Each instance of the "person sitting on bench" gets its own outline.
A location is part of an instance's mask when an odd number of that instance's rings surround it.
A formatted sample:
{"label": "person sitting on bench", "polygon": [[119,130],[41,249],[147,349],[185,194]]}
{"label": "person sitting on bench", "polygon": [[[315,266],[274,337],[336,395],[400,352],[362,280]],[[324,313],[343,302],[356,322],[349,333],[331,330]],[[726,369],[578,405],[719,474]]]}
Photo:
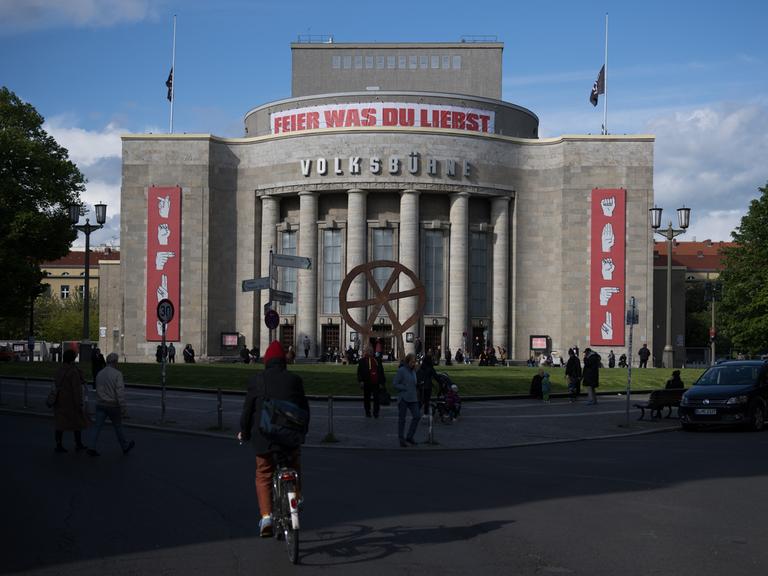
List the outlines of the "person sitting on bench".
{"label": "person sitting on bench", "polygon": [[665,389],[681,389],[685,387],[680,377],[680,370],[673,370],[671,378],[666,381]]}

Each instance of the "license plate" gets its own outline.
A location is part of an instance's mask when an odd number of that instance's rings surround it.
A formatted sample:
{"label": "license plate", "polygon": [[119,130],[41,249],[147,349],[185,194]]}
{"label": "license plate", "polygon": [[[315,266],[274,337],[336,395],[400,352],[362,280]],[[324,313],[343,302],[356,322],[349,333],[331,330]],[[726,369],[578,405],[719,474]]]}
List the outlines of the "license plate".
{"label": "license plate", "polygon": [[695,414],[698,415],[716,415],[717,413],[717,409],[713,408],[698,408],[700,409],[695,409]]}

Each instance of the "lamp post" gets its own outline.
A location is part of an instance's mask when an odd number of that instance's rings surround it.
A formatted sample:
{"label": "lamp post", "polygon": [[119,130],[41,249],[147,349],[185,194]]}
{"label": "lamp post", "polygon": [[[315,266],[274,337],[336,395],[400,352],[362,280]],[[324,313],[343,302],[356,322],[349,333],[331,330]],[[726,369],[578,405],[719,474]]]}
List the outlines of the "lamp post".
{"label": "lamp post", "polygon": [[[89,254],[90,250],[90,234],[95,231],[101,229],[106,220],[106,204],[101,203],[95,205],[97,225],[92,225],[87,217],[86,222],[83,226],[78,224],[81,214],[81,205],[70,205],[69,208],[70,221],[75,229],[84,233],[86,240],[84,262],[84,279],[83,302],[84,308],[82,341],[87,344],[90,345],[89,330],[89,308],[90,294],[89,290],[90,270]],[[81,355],[81,361],[86,360]]]}
{"label": "lamp post", "polygon": [[654,208],[649,209],[651,216],[651,226],[656,234],[660,235],[667,239],[666,306],[666,338],[662,361],[663,367],[668,368],[674,368],[674,348],[672,342],[672,306],[671,302],[672,288],[671,269],[672,271],[672,242],[675,237],[684,233],[689,226],[690,220],[690,208],[683,207],[677,209],[678,217],[678,221],[680,229],[673,229],[671,219],[666,229],[660,229],[661,223],[662,208],[654,206]]}

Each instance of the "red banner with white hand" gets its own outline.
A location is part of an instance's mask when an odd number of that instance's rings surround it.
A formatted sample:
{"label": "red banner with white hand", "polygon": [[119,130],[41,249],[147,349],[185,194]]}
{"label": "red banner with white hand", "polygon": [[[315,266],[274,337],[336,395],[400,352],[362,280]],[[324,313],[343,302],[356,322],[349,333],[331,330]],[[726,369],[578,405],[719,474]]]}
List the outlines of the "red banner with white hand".
{"label": "red banner with white hand", "polygon": [[592,346],[623,346],[625,342],[625,318],[626,284],[625,280],[626,258],[626,189],[593,189],[591,197],[591,251],[590,274],[590,342]]}
{"label": "red banner with white hand", "polygon": [[180,341],[179,319],[180,315],[181,210],[181,187],[150,187],[148,192],[147,264],[146,341],[162,341],[162,325],[157,317],[157,305],[159,301],[168,298],[175,307],[174,317],[166,326],[166,341]]}

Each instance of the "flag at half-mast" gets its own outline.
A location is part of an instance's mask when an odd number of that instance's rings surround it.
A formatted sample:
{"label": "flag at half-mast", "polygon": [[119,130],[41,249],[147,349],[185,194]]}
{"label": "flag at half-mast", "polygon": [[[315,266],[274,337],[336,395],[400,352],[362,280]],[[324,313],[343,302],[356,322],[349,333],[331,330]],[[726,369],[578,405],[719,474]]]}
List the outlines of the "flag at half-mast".
{"label": "flag at half-mast", "polygon": [[592,90],[590,96],[590,101],[593,106],[597,106],[598,102],[598,96],[601,94],[605,94],[605,68],[604,64],[601,68],[597,78],[593,85]]}
{"label": "flag at half-mast", "polygon": [[167,98],[169,101],[173,101],[173,68],[171,68],[168,78],[165,84],[168,90],[167,93]]}

